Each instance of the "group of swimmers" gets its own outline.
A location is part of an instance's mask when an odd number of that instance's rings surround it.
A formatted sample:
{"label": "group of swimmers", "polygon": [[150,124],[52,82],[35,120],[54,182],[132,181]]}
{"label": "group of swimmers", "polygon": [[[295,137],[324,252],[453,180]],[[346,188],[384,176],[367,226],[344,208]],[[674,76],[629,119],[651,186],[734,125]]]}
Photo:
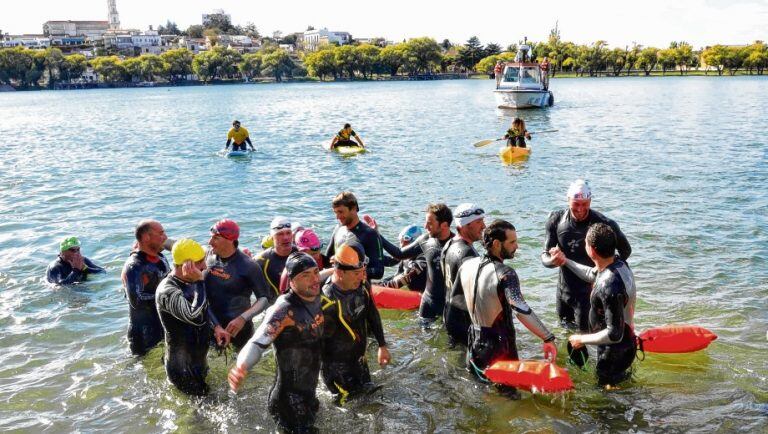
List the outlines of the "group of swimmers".
{"label": "group of swimmers", "polygon": [[[232,346],[239,355],[227,378],[233,392],[241,388],[248,373],[270,345],[274,346],[277,373],[269,397],[269,410],[278,426],[289,432],[311,432],[319,406],[315,390],[320,377],[339,402],[378,390],[372,381],[366,355],[369,335],[377,342],[377,362],[384,367],[391,359],[380,316],[371,294],[371,280],[422,291],[419,319],[428,328],[441,318],[451,344],[467,348],[467,369],[483,380],[483,370],[497,359],[518,359],[513,317],[542,340],[544,357],[553,361],[557,352],[555,337],[525,302],[515,270],[503,261],[513,258],[518,246],[515,227],[504,219],[485,224],[485,210],[474,204],[462,203],[452,211],[442,202],[426,207],[424,229],[409,226],[400,233],[400,245],[394,245],[378,232],[375,220],[360,218],[357,198],[350,192],[341,192],[330,202],[338,223],[324,252],[318,235],[311,229],[299,228],[288,218],[276,217],[269,226],[273,245],[253,257],[239,246],[240,228],[236,222],[224,218],[211,226],[207,250],[190,238],[171,241],[158,221],[142,220],[135,229],[136,244],[121,273],[129,310],[128,340],[131,352],[140,357],[165,339],[164,365],[169,381],[185,394],[206,395],[207,354],[211,346],[221,348]],[[546,237],[541,258],[543,266],[559,269],[556,308],[562,325],[572,331],[567,344],[570,359],[581,367],[589,357],[585,345],[597,346],[597,383],[612,386],[626,379],[636,351],[634,329],[635,288],[632,273],[626,261],[631,252],[630,244],[615,222],[592,209],[589,184],[578,179],[567,189],[568,208],[553,212],[546,223]],[[48,269],[48,280],[56,284],[68,284],[84,280],[88,274],[105,271],[80,254],[80,241],[71,236],[61,243],[59,256]],[[385,268],[401,262],[396,275],[383,280]],[[499,386],[499,390],[512,397],[519,396],[514,388]],[[251,321],[265,310],[264,318],[256,329]],[[173,266],[169,265],[162,252],[170,249]],[[479,240],[486,251],[481,255],[473,245]]]}

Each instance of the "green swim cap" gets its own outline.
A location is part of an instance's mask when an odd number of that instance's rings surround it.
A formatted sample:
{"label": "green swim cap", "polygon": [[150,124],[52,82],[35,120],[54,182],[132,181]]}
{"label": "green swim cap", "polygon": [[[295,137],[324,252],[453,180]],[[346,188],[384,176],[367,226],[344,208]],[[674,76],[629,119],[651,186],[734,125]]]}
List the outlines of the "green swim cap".
{"label": "green swim cap", "polygon": [[70,249],[71,248],[78,247],[82,246],[78,238],[73,236],[65,239],[60,243],[60,252],[62,252]]}

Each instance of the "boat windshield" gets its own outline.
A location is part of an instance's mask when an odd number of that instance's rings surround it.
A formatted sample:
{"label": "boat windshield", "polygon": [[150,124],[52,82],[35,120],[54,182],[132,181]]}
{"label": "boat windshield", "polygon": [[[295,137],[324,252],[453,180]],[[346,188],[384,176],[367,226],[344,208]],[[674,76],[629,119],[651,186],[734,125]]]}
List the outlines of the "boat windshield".
{"label": "boat windshield", "polygon": [[540,84],[540,80],[539,69],[538,67],[524,67],[521,76],[521,84]]}
{"label": "boat windshield", "polygon": [[517,83],[519,79],[519,68],[517,67],[511,66],[507,66],[504,75],[504,82]]}

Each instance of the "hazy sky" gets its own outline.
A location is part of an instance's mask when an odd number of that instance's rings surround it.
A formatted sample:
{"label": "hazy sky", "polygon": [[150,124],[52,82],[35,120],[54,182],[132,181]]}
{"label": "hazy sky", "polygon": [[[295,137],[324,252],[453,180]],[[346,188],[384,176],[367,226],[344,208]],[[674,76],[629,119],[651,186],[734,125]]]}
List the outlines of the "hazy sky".
{"label": "hazy sky", "polygon": [[[665,47],[673,40],[685,40],[698,47],[719,43],[730,44],[744,44],[768,39],[768,0],[647,0],[642,2],[550,0],[545,2],[531,1],[481,2],[463,2],[460,6],[448,1],[422,0],[391,0],[382,2],[338,0],[277,2],[221,0],[215,1],[191,0],[116,0],[122,27],[145,29],[149,25],[159,25],[169,19],[183,29],[192,24],[200,24],[202,15],[220,7],[231,15],[234,24],[255,23],[261,34],[270,34],[277,29],[285,33],[305,30],[308,25],[348,31],[355,37],[371,37],[382,36],[396,41],[411,37],[430,36],[440,41],[447,38],[454,42],[462,42],[476,34],[483,43],[494,42],[504,46],[528,36],[531,41],[544,40],[557,20],[563,39],[585,44],[603,38],[614,48],[633,43]],[[2,0],[0,8],[0,30],[5,33],[42,33],[42,23],[48,20],[107,20],[107,0],[38,0],[32,3]]]}

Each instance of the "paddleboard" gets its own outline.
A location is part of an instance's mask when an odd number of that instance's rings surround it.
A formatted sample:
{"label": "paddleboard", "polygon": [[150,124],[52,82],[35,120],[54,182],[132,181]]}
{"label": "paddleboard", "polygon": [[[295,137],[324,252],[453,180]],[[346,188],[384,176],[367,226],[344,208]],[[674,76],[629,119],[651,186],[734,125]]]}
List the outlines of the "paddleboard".
{"label": "paddleboard", "polygon": [[248,151],[229,151],[226,155],[227,157],[232,158],[241,158],[250,156]]}
{"label": "paddleboard", "polygon": [[366,148],[358,146],[337,146],[339,147],[334,147],[334,151],[340,154],[345,156],[354,155],[366,152]]}
{"label": "paddleboard", "polygon": [[503,164],[507,165],[527,159],[530,155],[531,151],[531,148],[525,148],[505,146],[499,151],[499,156]]}

